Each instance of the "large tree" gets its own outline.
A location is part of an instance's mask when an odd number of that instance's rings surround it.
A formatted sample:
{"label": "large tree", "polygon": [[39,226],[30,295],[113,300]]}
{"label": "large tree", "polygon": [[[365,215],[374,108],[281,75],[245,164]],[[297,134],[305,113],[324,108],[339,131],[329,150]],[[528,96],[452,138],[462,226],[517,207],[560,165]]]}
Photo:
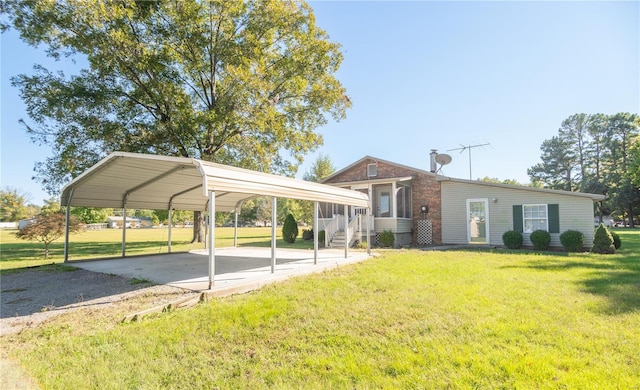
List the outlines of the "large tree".
{"label": "large tree", "polygon": [[528,172],[532,181],[541,183],[551,188],[606,194],[608,199],[599,206],[599,212],[603,214],[612,213],[623,217],[633,226],[635,216],[640,213],[640,187],[634,179],[635,157],[640,129],[640,120],[637,114],[618,113],[613,115],[595,114],[575,114],[563,121],[557,135],[543,142],[541,158],[542,162],[530,168]]}
{"label": "large tree", "polygon": [[34,208],[27,205],[28,195],[15,188],[9,187],[0,190],[0,221],[5,222],[16,222],[22,219],[33,216]]}
{"label": "large tree", "polygon": [[34,74],[14,76],[13,85],[19,88],[29,116],[23,123],[34,141],[52,146],[53,155],[36,166],[37,177],[50,194],[58,193],[60,186],[115,150],[193,157],[263,171],[293,174],[305,154],[321,144],[322,138],[315,130],[331,117],[342,120],[350,103],[341,84],[334,76],[342,61],[339,45],[329,40],[327,34],[316,26],[311,8],[302,1],[263,0],[180,0],[140,1],[128,0],[55,1],[7,0],[5,6],[9,23],[20,32],[22,39],[34,46],[45,45],[52,57],[69,56],[87,59],[89,67],[72,76],[51,72],[37,65]]}

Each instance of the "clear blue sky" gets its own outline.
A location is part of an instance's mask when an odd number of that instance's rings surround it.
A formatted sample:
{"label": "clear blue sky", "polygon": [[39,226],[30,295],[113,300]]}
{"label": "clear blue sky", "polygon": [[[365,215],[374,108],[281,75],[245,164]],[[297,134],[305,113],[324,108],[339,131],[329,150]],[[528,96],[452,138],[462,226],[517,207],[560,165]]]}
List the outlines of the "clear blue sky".
{"label": "clear blue sky", "polygon": [[[329,155],[338,170],[366,155],[424,169],[429,167],[428,151],[434,148],[453,157],[452,163],[444,167],[442,173],[452,177],[469,178],[468,152],[448,151],[461,145],[492,144],[473,149],[471,154],[473,179],[487,176],[528,182],[527,169],[539,161],[541,142],[555,135],[562,121],[574,113],[593,113],[640,112],[640,2],[369,2],[311,1],[317,23],[343,47],[344,62],[337,76],[347,89],[353,105],[345,120],[321,128],[325,143],[316,153],[308,156],[298,175],[302,176],[319,153]],[[29,193],[33,202],[40,204],[47,196],[31,178],[34,162],[44,160],[50,150],[32,144],[16,121],[27,117],[17,91],[10,86],[9,78],[17,73],[29,72],[35,62],[70,71],[79,65],[52,63],[41,51],[26,47],[13,31],[2,35],[1,83],[2,169],[1,184]]]}

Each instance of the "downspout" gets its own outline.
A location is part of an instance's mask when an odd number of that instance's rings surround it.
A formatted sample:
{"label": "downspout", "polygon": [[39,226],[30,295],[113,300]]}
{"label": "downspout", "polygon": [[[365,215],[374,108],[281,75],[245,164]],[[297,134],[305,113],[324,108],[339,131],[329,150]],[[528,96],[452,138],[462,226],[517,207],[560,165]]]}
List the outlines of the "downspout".
{"label": "downspout", "polygon": [[67,200],[66,204],[65,217],[65,232],[64,255],[64,263],[68,262],[69,250],[69,235],[70,209],[70,205],[73,195],[74,190],[75,189],[71,188]]}

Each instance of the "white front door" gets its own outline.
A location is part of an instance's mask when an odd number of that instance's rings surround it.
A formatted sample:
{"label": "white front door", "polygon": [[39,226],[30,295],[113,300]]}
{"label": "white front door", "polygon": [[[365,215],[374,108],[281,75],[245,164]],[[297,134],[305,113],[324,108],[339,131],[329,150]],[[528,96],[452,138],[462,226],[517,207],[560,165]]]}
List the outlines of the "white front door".
{"label": "white front door", "polygon": [[468,242],[471,244],[489,244],[489,232],[488,199],[467,199],[467,211],[468,221],[467,225],[468,235]]}

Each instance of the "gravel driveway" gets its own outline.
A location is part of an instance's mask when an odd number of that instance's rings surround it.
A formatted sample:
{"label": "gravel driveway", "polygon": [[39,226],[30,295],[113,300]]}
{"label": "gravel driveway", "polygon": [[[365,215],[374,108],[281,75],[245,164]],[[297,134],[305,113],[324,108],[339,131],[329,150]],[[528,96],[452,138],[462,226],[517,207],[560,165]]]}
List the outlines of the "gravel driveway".
{"label": "gravel driveway", "polygon": [[9,273],[0,277],[0,335],[18,332],[26,328],[35,326],[49,318],[73,310],[105,307],[112,303],[123,301],[142,294],[149,295],[156,298],[150,300],[140,310],[169,302],[194,293],[180,288],[162,285],[152,285],[116,275],[100,273],[80,269],[49,266]]}

